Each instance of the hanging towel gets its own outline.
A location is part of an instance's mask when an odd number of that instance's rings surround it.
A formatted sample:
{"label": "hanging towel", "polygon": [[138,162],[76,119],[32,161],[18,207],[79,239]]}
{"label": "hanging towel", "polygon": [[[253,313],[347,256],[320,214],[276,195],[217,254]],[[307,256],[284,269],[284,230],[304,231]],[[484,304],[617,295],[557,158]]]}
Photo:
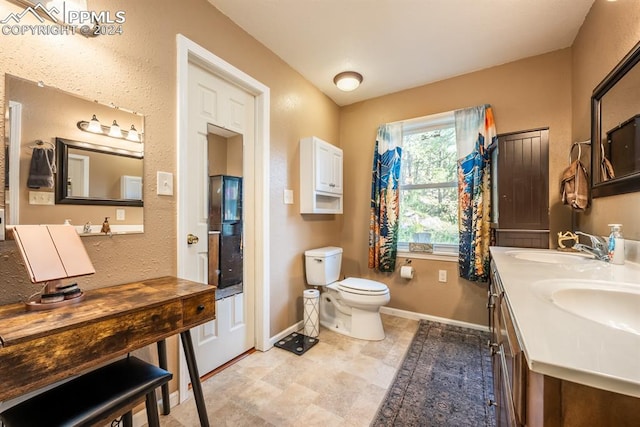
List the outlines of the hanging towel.
{"label": "hanging towel", "polygon": [[55,171],[54,157],[55,153],[53,149],[49,148],[33,148],[28,179],[27,183],[27,187],[32,188],[54,188],[54,180],[53,175]]}
{"label": "hanging towel", "polygon": [[562,200],[564,204],[569,204],[574,210],[583,211],[589,206],[588,187],[589,180],[587,172],[583,164],[577,159],[571,163],[569,167],[563,172],[561,186]]}
{"label": "hanging towel", "polygon": [[607,181],[611,179],[615,178],[615,173],[612,165],[605,155],[604,147],[605,146],[601,144],[601,181]]}

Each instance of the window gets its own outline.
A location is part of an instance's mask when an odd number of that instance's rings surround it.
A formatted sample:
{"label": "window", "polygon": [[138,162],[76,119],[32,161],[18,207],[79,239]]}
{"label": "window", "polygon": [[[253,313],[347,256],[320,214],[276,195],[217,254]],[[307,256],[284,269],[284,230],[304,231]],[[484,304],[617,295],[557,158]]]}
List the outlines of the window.
{"label": "window", "polygon": [[409,251],[409,243],[425,243],[432,244],[434,253],[458,254],[458,205],[457,182],[457,155],[455,135],[455,126],[453,113],[443,113],[403,123],[403,148],[400,187],[400,214],[399,249]]}

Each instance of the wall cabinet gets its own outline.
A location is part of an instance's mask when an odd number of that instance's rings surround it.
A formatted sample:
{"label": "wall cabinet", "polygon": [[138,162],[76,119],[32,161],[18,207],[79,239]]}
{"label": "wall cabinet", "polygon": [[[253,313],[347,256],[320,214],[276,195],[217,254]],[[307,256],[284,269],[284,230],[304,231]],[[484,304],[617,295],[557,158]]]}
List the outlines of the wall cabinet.
{"label": "wall cabinet", "polygon": [[496,242],[498,246],[549,248],[549,210],[548,141],[548,128],[529,131],[498,135],[498,149],[493,151],[492,172],[493,190],[493,221],[496,225]]}
{"label": "wall cabinet", "polygon": [[343,153],[341,149],[316,137],[307,137],[300,140],[300,213],[326,213],[341,214],[343,210]]}
{"label": "wall cabinet", "polygon": [[492,263],[488,299],[489,322],[491,333],[489,345],[492,357],[494,384],[494,401],[490,403],[496,406],[496,427],[517,427],[521,426],[534,427],[630,426],[640,426],[640,399],[533,372],[529,369],[519,332],[499,275],[494,263]]}

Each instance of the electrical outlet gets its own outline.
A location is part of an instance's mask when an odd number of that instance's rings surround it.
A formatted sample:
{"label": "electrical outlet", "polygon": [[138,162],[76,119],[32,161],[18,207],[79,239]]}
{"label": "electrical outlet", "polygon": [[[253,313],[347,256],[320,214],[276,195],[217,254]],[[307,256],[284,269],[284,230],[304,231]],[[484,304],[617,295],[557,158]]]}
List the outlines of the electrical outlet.
{"label": "electrical outlet", "polygon": [[447,271],[445,270],[439,270],[439,274],[438,278],[439,282],[445,283],[446,281],[447,283]]}
{"label": "electrical outlet", "polygon": [[119,208],[117,209],[116,210],[116,220],[120,221],[124,221],[125,219],[125,209]]}
{"label": "electrical outlet", "polygon": [[29,205],[54,205],[55,203],[54,196],[54,192],[34,191],[29,191]]}

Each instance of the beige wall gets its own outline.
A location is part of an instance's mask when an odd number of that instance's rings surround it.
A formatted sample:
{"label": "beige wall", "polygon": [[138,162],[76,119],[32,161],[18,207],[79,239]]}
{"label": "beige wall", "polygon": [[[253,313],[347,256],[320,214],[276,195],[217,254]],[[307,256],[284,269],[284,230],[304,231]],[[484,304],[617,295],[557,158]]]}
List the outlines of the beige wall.
{"label": "beige wall", "polygon": [[[486,323],[485,288],[457,279],[456,263],[415,260],[416,278],[408,283],[393,275],[372,274],[367,268],[370,174],[373,144],[378,124],[487,103],[493,105],[499,133],[542,127],[550,128],[550,199],[552,232],[570,227],[568,210],[559,204],[559,176],[567,161],[570,141],[588,137],[589,97],[593,88],[639,38],[640,4],[632,1],[608,2],[597,0],[573,49],[566,49],[458,77],[345,107],[341,109],[292,69],[203,0],[169,0],[147,1],[91,0],[92,10],[126,10],[126,20],[123,36],[81,37],[2,36],[0,71],[46,83],[72,93],[107,103],[112,102],[145,114],[145,234],[83,240],[98,273],[80,281],[81,287],[92,288],[176,273],[176,197],[156,196],[155,176],[157,171],[176,172],[176,34],[181,33],[271,88],[270,205],[271,260],[270,331],[272,336],[301,319],[301,295],[304,288],[303,250],[326,245],[344,246],[344,274],[380,279],[391,286],[392,307],[481,324]],[[342,147],[345,155],[345,215],[299,215],[298,139],[312,134]],[[0,243],[0,304],[17,301],[37,290],[28,281],[12,241]],[[599,199],[586,219],[607,223],[612,212],[639,202],[636,195]],[[625,232],[639,238],[640,224],[631,225],[631,218],[624,218]],[[283,189],[294,189],[296,204],[283,205]],[[0,2],[0,17],[21,9],[7,2]],[[438,269],[447,269],[450,282],[443,285],[436,282]],[[174,341],[170,348],[174,372],[177,349]],[[0,87],[0,108],[4,108],[4,87]]]}
{"label": "beige wall", "polygon": [[[572,49],[573,76],[572,83],[572,129],[575,139],[590,139],[590,98],[593,90],[617,64],[640,40],[640,2],[630,0],[611,2],[604,0],[596,0],[574,42]],[[579,228],[585,231],[607,236],[609,230],[607,223],[623,223],[623,237],[640,241],[640,222],[637,217],[640,210],[640,192],[594,199],[591,207],[586,213],[577,216]]]}
{"label": "beige wall", "polygon": [[[377,274],[367,269],[370,186],[373,147],[378,124],[428,115],[488,103],[493,107],[498,132],[503,133],[549,126],[550,152],[550,192],[551,232],[568,228],[570,212],[561,204],[558,190],[561,171],[568,165],[568,148],[570,144],[571,92],[571,53],[569,48],[543,55],[530,58],[344,107],[341,111],[340,137],[345,158],[345,187],[344,226],[341,245],[345,248],[345,274],[360,275],[383,281],[389,285],[392,297],[390,307],[486,325],[486,288],[458,278],[457,263],[420,260],[413,260],[412,264],[416,270],[416,277],[408,282],[398,278],[398,274]],[[438,282],[438,269],[447,269],[449,280],[445,285]]]}
{"label": "beige wall", "polygon": [[[270,331],[272,335],[301,320],[301,298],[304,287],[302,253],[307,248],[339,243],[342,218],[338,216],[305,218],[298,213],[298,140],[304,136],[315,135],[338,145],[339,107],[276,56],[230,21],[205,0],[161,1],[93,0],[88,4],[92,10],[127,11],[123,35],[86,38],[79,36],[2,36],[2,54],[0,58],[0,71],[36,81],[40,80],[68,92],[105,103],[111,102],[145,114],[145,234],[109,238],[95,237],[82,239],[98,273],[93,276],[80,279],[79,283],[85,289],[107,286],[140,279],[176,274],[176,197],[156,196],[156,171],[176,172],[176,34],[181,33],[269,87],[271,91],[270,158],[271,307]],[[39,289],[30,284],[13,242],[0,242],[0,303],[17,302]],[[284,205],[282,200],[284,187],[295,190],[296,205]],[[0,2],[0,17],[22,9],[8,2]],[[173,339],[170,347],[172,371],[176,371],[177,348]],[[4,85],[0,86],[0,109],[4,110]]]}

